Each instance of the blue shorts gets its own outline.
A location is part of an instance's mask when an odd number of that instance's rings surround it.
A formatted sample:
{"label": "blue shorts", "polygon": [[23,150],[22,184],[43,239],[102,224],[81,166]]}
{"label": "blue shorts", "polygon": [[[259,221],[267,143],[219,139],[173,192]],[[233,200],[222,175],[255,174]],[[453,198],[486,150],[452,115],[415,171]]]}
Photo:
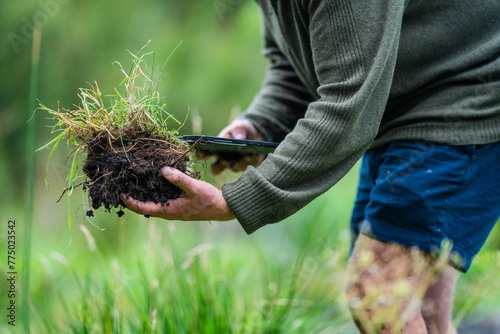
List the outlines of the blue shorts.
{"label": "blue shorts", "polygon": [[483,245],[500,215],[500,142],[484,145],[451,146],[424,142],[398,141],[366,152],[362,159],[358,192],[351,220],[351,230],[354,241],[362,233],[385,242],[395,242],[407,247],[417,246],[423,252],[434,252],[439,250],[444,239],[451,241],[453,246],[450,264],[463,271],[468,270],[474,257]]}

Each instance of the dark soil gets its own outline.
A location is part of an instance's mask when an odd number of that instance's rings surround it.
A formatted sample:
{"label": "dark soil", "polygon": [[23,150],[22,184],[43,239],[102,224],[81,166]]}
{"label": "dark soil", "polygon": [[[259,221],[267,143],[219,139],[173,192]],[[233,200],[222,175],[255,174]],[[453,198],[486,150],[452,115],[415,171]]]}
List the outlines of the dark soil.
{"label": "dark soil", "polygon": [[[124,204],[119,196],[123,193],[129,195],[135,199],[142,201],[149,201],[168,205],[168,200],[177,198],[181,195],[182,191],[162,177],[161,169],[166,166],[174,167],[187,174],[188,148],[181,144],[174,143],[170,140],[147,132],[123,134],[122,139],[112,140],[107,133],[98,133],[91,142],[87,143],[87,156],[82,169],[88,178],[83,188],[88,191],[93,209],[97,209],[103,206],[108,211],[118,207],[117,215],[122,216]],[[86,216],[93,216],[93,212],[89,209]]]}

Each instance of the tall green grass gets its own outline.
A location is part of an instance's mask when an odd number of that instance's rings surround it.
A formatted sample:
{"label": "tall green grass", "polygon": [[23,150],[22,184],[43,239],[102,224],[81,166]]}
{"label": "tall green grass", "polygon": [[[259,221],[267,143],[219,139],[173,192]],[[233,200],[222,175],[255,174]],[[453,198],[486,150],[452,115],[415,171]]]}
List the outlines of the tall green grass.
{"label": "tall green grass", "polygon": [[[65,239],[58,248],[55,239],[42,248],[33,264],[38,279],[31,290],[32,314],[30,329],[33,333],[292,333],[357,333],[346,309],[343,295],[348,249],[345,233],[345,225],[331,221],[331,205],[338,196],[333,194],[278,226],[272,226],[249,237],[239,231],[236,222],[216,223],[211,227],[198,223],[170,222],[127,215],[114,223],[115,227],[102,231],[90,225],[79,225],[71,248],[67,248]],[[500,305],[500,297],[491,292],[500,289],[496,274],[500,269],[500,253],[487,248],[479,255],[471,272],[461,278],[457,289],[454,318],[457,325],[470,314],[493,305]],[[118,235],[119,243],[108,243],[106,234]],[[0,324],[0,332],[11,333],[4,330]],[[106,217],[104,213],[95,219]]]}
{"label": "tall green grass", "polygon": [[[23,252],[22,273],[22,324],[26,333],[30,333],[30,300],[29,296],[30,288],[31,246],[31,236],[33,220],[33,215],[35,188],[35,158],[36,128],[37,124],[35,118],[28,122],[27,141],[27,190],[27,199],[24,228]],[[41,28],[37,23],[34,28],[32,44],[31,73],[30,79],[28,119],[35,117],[33,114],[36,107],[36,99],[38,91],[38,82],[39,66],[41,43]]]}
{"label": "tall green grass", "polygon": [[[69,261],[62,260],[63,268],[58,274],[65,287],[64,292],[51,298],[50,304],[39,308],[34,331],[48,333],[268,333],[297,333],[312,332],[345,333],[352,325],[345,312],[338,304],[340,289],[335,288],[325,293],[330,279],[341,280],[343,262],[342,257],[333,257],[316,254],[304,254],[297,260],[293,257],[277,262],[273,255],[265,252],[255,240],[238,236],[234,238],[224,237],[218,241],[194,234],[198,228],[188,227],[175,228],[162,222],[151,221],[147,233],[140,234],[142,242],[133,243],[135,250],[111,257],[107,256],[92,234],[103,232],[97,231],[91,232],[84,227],[88,247],[86,251],[92,253],[93,264],[84,269]],[[345,251],[332,249],[328,253]]]}
{"label": "tall green grass", "polygon": [[[34,333],[304,333],[357,333],[346,308],[343,295],[348,253],[347,221],[352,194],[343,187],[353,187],[352,173],[350,179],[283,223],[268,227],[252,236],[245,236],[235,222],[206,224],[202,223],[169,222],[144,218],[131,214],[109,223],[105,232],[90,225],[78,225],[71,247],[67,248],[67,241],[48,237],[39,248],[33,270],[38,274],[31,290],[32,312],[30,330]],[[461,278],[457,289],[454,314],[456,325],[469,315],[500,306],[499,285],[496,273],[500,270],[500,253],[493,249],[486,249],[478,256],[471,272]],[[96,216],[96,222],[102,227],[109,218],[103,213]],[[11,333],[0,324],[0,332]]]}

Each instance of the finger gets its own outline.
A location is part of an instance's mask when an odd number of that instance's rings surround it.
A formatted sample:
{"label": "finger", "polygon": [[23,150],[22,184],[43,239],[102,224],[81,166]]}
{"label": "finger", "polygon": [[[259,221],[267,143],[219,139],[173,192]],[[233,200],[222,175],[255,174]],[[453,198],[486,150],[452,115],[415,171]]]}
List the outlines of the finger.
{"label": "finger", "polygon": [[233,128],[230,134],[232,138],[237,139],[244,140],[242,139],[247,139],[247,130],[242,127],[235,127],[237,128]]}
{"label": "finger", "polygon": [[219,159],[213,163],[210,170],[214,175],[217,175],[221,173],[227,168],[229,167],[229,164],[227,160]]}
{"label": "finger", "polygon": [[215,154],[209,151],[203,150],[195,150],[195,157],[200,160],[209,158],[209,157],[214,155]]}
{"label": "finger", "polygon": [[234,121],[229,125],[222,130],[218,135],[220,137],[239,139],[248,139],[247,129],[241,121]]}
{"label": "finger", "polygon": [[136,213],[144,215],[149,215],[156,216],[160,212],[165,210],[165,206],[159,203],[145,202],[139,201],[126,194],[119,194],[123,202],[128,209]]}
{"label": "finger", "polygon": [[228,126],[221,130],[217,136],[218,137],[229,138],[233,138],[232,135],[232,127],[230,126]]}
{"label": "finger", "polygon": [[185,192],[188,196],[196,192],[195,189],[196,185],[193,178],[190,177],[177,169],[169,167],[164,167],[162,170],[162,176],[166,179],[171,183],[178,187]]}
{"label": "finger", "polygon": [[258,155],[257,156],[251,155],[245,155],[239,160],[235,163],[230,166],[231,170],[235,171],[236,172],[240,172],[245,171],[248,166],[258,166],[262,160],[262,156]]}
{"label": "finger", "polygon": [[231,170],[235,172],[242,172],[246,170],[246,169],[250,164],[244,161],[238,161],[238,162],[234,164],[231,166]]}

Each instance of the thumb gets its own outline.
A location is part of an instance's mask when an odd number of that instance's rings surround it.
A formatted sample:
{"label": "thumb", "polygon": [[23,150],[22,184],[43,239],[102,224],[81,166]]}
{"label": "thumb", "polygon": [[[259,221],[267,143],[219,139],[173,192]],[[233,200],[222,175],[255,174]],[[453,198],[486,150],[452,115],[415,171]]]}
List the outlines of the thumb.
{"label": "thumb", "polygon": [[177,169],[169,167],[164,167],[161,172],[163,177],[171,183],[178,187],[186,193],[192,193],[192,189],[194,185],[193,183],[193,179],[187,175]]}
{"label": "thumb", "polygon": [[247,134],[245,129],[240,127],[233,129],[232,133],[232,137],[235,139],[245,139],[247,138]]}

